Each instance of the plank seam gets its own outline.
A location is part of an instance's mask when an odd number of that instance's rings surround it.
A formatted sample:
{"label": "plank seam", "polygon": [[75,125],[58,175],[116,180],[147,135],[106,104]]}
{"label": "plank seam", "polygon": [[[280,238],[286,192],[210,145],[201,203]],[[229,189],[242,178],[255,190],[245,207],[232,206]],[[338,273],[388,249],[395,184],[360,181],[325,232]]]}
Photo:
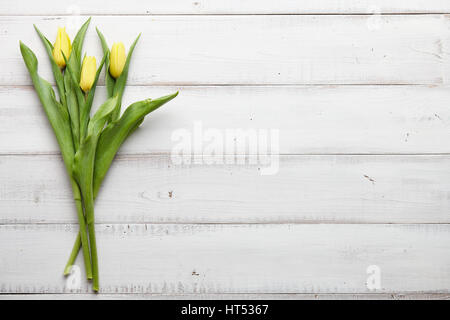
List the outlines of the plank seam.
{"label": "plank seam", "polygon": [[346,295],[351,296],[356,295],[373,296],[398,295],[402,296],[422,294],[433,295],[443,295],[448,296],[448,291],[400,291],[398,292],[390,292],[368,293],[359,292],[357,293],[340,292],[320,293],[315,292],[287,293],[282,292],[278,293],[267,292],[253,293],[238,292],[234,293],[227,292],[225,293],[182,293],[178,294],[162,293],[140,293],[136,292],[126,293],[115,292],[101,293],[71,292],[53,293],[26,292],[22,293],[18,292],[5,293],[1,291],[0,296],[15,295],[31,295],[29,296],[38,295],[86,295],[86,294],[99,297],[113,295],[134,295],[138,296],[142,295],[147,296],[199,296],[218,295],[222,296],[235,295],[282,295],[286,296],[297,295],[315,295],[319,296],[336,295]]}
{"label": "plank seam", "polygon": [[[149,87],[154,88],[177,87],[193,88],[200,87],[214,88],[227,87],[265,87],[263,88],[272,87],[300,87],[304,88],[313,87],[311,88],[319,87],[323,87],[325,88],[330,87],[334,88],[339,87],[368,87],[372,86],[375,87],[382,86],[391,87],[395,86],[402,87],[418,87],[441,88],[450,87],[448,84],[440,83],[410,83],[404,82],[406,83],[310,83],[289,83],[281,84],[277,83],[257,84],[259,83],[251,84],[240,83],[216,84],[199,84],[179,83],[137,84],[127,84],[128,87]],[[14,85],[0,84],[0,88],[33,88],[33,86],[29,84],[18,84]],[[99,88],[106,87],[103,83],[102,85],[98,85]]]}
{"label": "plank seam", "polygon": [[[334,83],[302,84],[261,84],[193,84],[184,84],[177,83],[173,84],[131,84],[126,86],[135,87],[164,88],[169,87],[196,88],[201,87],[210,88],[233,87],[272,87],[276,88],[281,87],[298,87],[302,88],[317,87],[329,88],[348,87],[362,87],[364,88],[372,86],[374,87],[383,86],[389,87],[393,86],[404,87],[412,87],[435,88],[450,88],[450,84],[428,84],[414,83],[410,84],[406,83],[380,83],[376,84],[364,83],[346,83],[338,84]],[[0,84],[0,89],[34,89],[33,85],[29,84],[16,84],[12,85],[4,84]],[[105,88],[104,84],[99,84],[96,88]]]}
{"label": "plank seam", "polygon": [[[348,292],[343,293],[339,292],[307,292],[303,291],[299,292],[229,292],[223,293],[219,292],[211,293],[186,293],[182,294],[172,293],[174,294],[158,293],[132,292],[108,292],[95,294],[88,291],[76,292],[61,292],[57,293],[51,292],[35,292],[31,293],[27,292],[0,292],[0,296],[15,295],[31,295],[29,296],[38,295],[89,295],[101,297],[102,295],[107,296],[111,295],[146,296],[187,296],[191,297],[209,295],[253,295],[283,295],[287,296],[294,295],[313,295],[317,296],[338,295],[346,295],[351,296],[358,295],[362,295],[366,296],[371,295],[377,295],[381,296],[392,295],[402,297],[400,296],[417,295],[441,295],[448,296],[450,293],[448,290],[442,291],[414,291],[367,293],[362,291]],[[114,288],[120,288],[120,286],[114,286]]]}
{"label": "plank seam", "polygon": [[[287,157],[308,157],[337,156],[352,156],[368,157],[373,156],[388,157],[392,156],[405,157],[409,156],[414,157],[450,156],[450,152],[446,153],[283,153],[277,154],[274,156]],[[51,156],[61,158],[60,152],[56,151],[54,152],[0,152],[0,157],[30,157]],[[137,158],[168,157],[172,156],[170,152],[151,152],[147,153],[119,153],[116,157],[116,159],[125,159],[133,157]],[[213,157],[220,157],[224,156],[229,157],[254,157],[266,154],[218,154]],[[208,155],[200,154],[190,154],[190,156],[202,156],[209,157]]]}
{"label": "plank seam", "polygon": [[[450,226],[450,222],[424,222],[416,223],[394,222],[383,223],[377,222],[342,222],[336,221],[338,222],[309,221],[308,223],[298,222],[222,222],[218,223],[202,222],[113,222],[109,223],[107,222],[95,223],[96,226],[127,226],[131,225],[136,226],[148,225],[169,226],[173,225],[196,226],[243,226],[247,225],[276,226],[299,225],[347,225],[351,226],[360,225],[391,226],[408,226],[429,225]],[[13,227],[24,227],[33,225],[41,227],[67,226],[74,227],[79,226],[77,222],[69,223],[56,222],[28,223],[25,222],[21,223],[13,222],[15,223],[0,223],[0,227],[4,226]]]}
{"label": "plank seam", "polygon": [[[154,13],[156,14],[148,13],[132,13],[128,14],[114,13],[103,14],[95,13],[90,14],[86,13],[77,16],[85,17],[89,16],[96,17],[96,16],[101,17],[109,16],[116,17],[145,16],[154,17],[163,16],[161,17],[170,16],[191,16],[195,17],[200,16],[269,16],[368,16],[375,15],[372,13],[363,12],[347,13],[323,13],[319,12],[301,13],[292,13],[287,12],[283,13],[212,13]],[[450,11],[446,11],[442,12],[384,12],[377,13],[377,15],[384,16],[401,16],[434,15],[445,15],[450,14]],[[18,13],[16,14],[0,15],[0,18],[5,17],[63,17],[74,16],[73,14],[63,13],[52,13],[47,15],[37,14],[22,14]]]}

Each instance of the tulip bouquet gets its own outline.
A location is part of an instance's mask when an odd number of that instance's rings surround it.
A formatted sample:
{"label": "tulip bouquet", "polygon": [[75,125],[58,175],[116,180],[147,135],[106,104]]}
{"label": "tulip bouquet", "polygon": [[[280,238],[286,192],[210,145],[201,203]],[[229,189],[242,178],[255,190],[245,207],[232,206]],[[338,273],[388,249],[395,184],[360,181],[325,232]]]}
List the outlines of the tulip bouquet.
{"label": "tulip bouquet", "polygon": [[[93,280],[93,290],[97,292],[99,288],[99,274],[94,219],[94,202],[102,182],[118,150],[127,137],[141,125],[145,116],[175,97],[177,93],[153,100],[149,99],[131,104],[121,116],[121,105],[127,79],[131,57],[140,35],[136,39],[126,55],[123,43],[115,43],[110,50],[102,33],[97,29],[104,55],[97,69],[95,57],[82,56],[83,43],[90,22],[89,18],[79,30],[72,43],[64,28],[59,29],[54,45],[34,26],[43,43],[50,60],[58,95],[58,99],[50,84],[38,75],[38,61],[33,51],[20,41],[20,49],[26,66],[29,72],[35,89],[57,139],[65,166],[69,176],[76,206],[80,229],[63,274],[68,275],[81,247],[83,253],[85,269],[88,280]],[[108,98],[91,117],[91,112],[96,86],[103,66],[105,66],[105,83]]]}

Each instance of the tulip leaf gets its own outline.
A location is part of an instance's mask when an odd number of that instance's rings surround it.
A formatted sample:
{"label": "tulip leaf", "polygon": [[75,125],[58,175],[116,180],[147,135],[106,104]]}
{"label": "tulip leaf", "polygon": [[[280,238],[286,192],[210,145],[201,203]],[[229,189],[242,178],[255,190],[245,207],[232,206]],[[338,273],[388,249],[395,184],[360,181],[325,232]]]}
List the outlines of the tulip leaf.
{"label": "tulip leaf", "polygon": [[72,47],[72,51],[75,52],[76,55],[78,59],[78,61],[81,61],[81,57],[82,49],[86,33],[91,20],[91,18],[89,18],[82,26],[75,37],[73,41]]}
{"label": "tulip leaf", "polygon": [[116,80],[113,78],[109,72],[110,60],[110,51],[106,41],[103,35],[99,30],[100,29],[96,28],[97,33],[100,39],[102,47],[104,54],[108,54],[108,57],[105,63],[105,84],[107,89],[108,97],[112,97],[114,94],[114,88]]}
{"label": "tulip leaf", "polygon": [[67,168],[70,173],[74,155],[74,150],[72,138],[72,133],[70,125],[69,115],[67,111],[56,99],[52,86],[38,75],[38,61],[33,51],[20,41],[20,48],[23,58],[31,77],[33,84],[50,123],[52,127],[61,150],[62,155]]}
{"label": "tulip leaf", "polygon": [[[64,82],[67,88],[70,86],[69,91],[67,91],[68,95],[67,99],[68,105],[68,109],[70,116],[71,120],[71,124],[73,135],[74,140],[79,139],[75,144],[77,150],[82,138],[80,127],[80,115],[83,111],[85,107],[85,99],[83,94],[79,86],[79,74],[75,71],[78,65],[76,61],[77,59],[75,55],[71,54],[68,60],[63,52],[63,56],[66,62],[66,71],[64,75]],[[73,99],[75,96],[76,100]]]}
{"label": "tulip leaf", "polygon": [[114,104],[117,103],[117,97],[113,97],[115,98],[110,98],[95,112],[94,116],[90,119],[87,131],[87,136],[94,135],[99,137],[106,123],[109,116],[114,110]]}
{"label": "tulip leaf", "polygon": [[79,188],[73,177],[74,149],[71,126],[68,111],[57,101],[52,87],[47,81],[39,77],[38,72],[38,62],[34,53],[24,44],[20,41],[20,48],[24,61],[29,72],[36,91],[57,139],[65,165],[70,177],[75,200],[77,205],[77,211],[80,224],[80,232],[87,278],[92,278],[92,274],[87,234],[85,228],[83,212],[82,208]]}
{"label": "tulip leaf", "polygon": [[63,75],[60,68],[59,67],[56,63],[53,57],[53,46],[50,42],[41,32],[37,27],[35,24],[34,27],[36,31],[41,39],[43,43],[49,58],[57,87],[61,103],[65,106],[67,105],[66,100],[64,84]]}
{"label": "tulip leaf", "polygon": [[73,142],[76,151],[78,149],[80,142],[80,127],[79,110],[77,97],[75,93],[75,89],[69,75],[69,72],[66,72],[64,79],[65,92],[67,104],[67,109],[69,113],[70,117],[71,129],[72,127]]}
{"label": "tulip leaf", "polygon": [[102,48],[104,52],[105,53],[110,51],[109,48],[109,47],[104,36],[96,26],[96,31],[101,41]]}
{"label": "tulip leaf", "polygon": [[88,126],[87,133],[74,157],[73,168],[73,174],[79,185],[83,196],[83,201],[85,208],[86,223],[88,227],[91,252],[93,283],[94,292],[99,290],[98,263],[98,258],[95,234],[94,215],[93,177],[97,142],[105,124],[113,111],[117,103],[117,97],[108,99],[103,105],[101,105],[90,121]]}
{"label": "tulip leaf", "polygon": [[[83,196],[89,198],[93,195],[93,182],[92,184],[93,177],[96,148],[99,137],[105,124],[111,113],[114,109],[117,102],[117,97],[110,98],[103,104],[99,108],[89,122],[87,133],[74,157],[73,168],[73,173],[80,186]],[[88,224],[92,222],[93,217],[91,217],[86,214]],[[84,199],[84,201],[89,201],[89,199]]]}
{"label": "tulip leaf", "polygon": [[140,33],[131,46],[128,54],[127,57],[125,65],[121,74],[116,80],[116,81],[113,94],[118,96],[118,104],[112,115],[112,117],[111,121],[113,122],[118,119],[120,115],[122,99],[126,84],[128,75],[129,67],[134,49],[141,35]]}
{"label": "tulip leaf", "polygon": [[84,137],[87,129],[91,109],[94,98],[96,88],[99,77],[104,64],[107,59],[109,59],[109,53],[106,53],[103,57],[99,67],[96,73],[94,82],[87,96],[86,103],[86,104],[80,115],[80,127],[81,137]]}
{"label": "tulip leaf", "polygon": [[127,108],[120,119],[109,124],[103,131],[98,142],[95,161],[94,182],[94,198],[95,198],[99,190],[101,184],[117,152],[122,144],[126,139],[142,122],[145,116],[171,100],[177,96],[178,92],[153,100],[149,99],[134,103]]}

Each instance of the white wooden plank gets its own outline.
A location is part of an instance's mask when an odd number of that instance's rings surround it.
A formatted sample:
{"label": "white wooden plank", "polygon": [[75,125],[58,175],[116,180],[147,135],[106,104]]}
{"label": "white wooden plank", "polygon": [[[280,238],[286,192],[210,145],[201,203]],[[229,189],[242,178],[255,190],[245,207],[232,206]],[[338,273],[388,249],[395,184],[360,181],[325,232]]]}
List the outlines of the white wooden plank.
{"label": "white wooden plank", "polygon": [[70,3],[45,0],[34,2],[22,0],[3,0],[0,4],[0,12],[4,15],[11,15],[86,14],[120,14],[232,14],[309,14],[314,13],[318,14],[329,13],[349,14],[378,12],[383,13],[433,13],[450,12],[450,6],[447,0],[430,0],[425,2],[420,0],[324,0],[319,1],[309,0],[248,0],[244,1],[234,0],[200,0],[196,1],[174,0],[169,1],[159,0],[128,0],[125,6],[123,1],[117,0],[109,0],[107,4],[103,1],[81,0],[71,0]]}
{"label": "white wooden plank", "polygon": [[[352,15],[348,16],[323,15],[317,16],[273,15],[263,16],[123,16],[117,17],[107,16],[95,17],[92,22],[93,26],[99,26],[110,43],[120,40],[129,45],[140,31],[144,34],[136,51],[130,71],[129,85],[233,84],[434,84],[447,83],[447,76],[450,72],[448,51],[449,45],[449,18],[444,15],[393,15],[376,17]],[[0,40],[3,45],[0,54],[0,85],[22,85],[31,83],[19,51],[19,40],[23,41],[35,51],[40,61],[40,71],[45,78],[51,79],[49,63],[41,43],[33,28],[33,22],[53,41],[58,26],[67,25],[71,37],[86,17],[11,17],[1,16],[0,21]],[[87,38],[86,45],[89,55],[95,55],[100,61],[101,49],[96,32],[91,28]]]}
{"label": "white wooden plank", "polygon": [[64,293],[62,294],[0,294],[0,300],[125,300],[129,299],[136,300],[450,300],[450,295],[445,293],[414,293],[400,294],[396,293],[364,294],[148,294],[131,293],[125,294],[114,294]]}
{"label": "white wooden plank", "polygon": [[[106,293],[165,293],[169,294],[202,293],[371,293],[366,284],[369,276],[366,271],[369,266],[376,265],[380,267],[380,292],[402,292],[409,293],[434,292],[447,293],[450,286],[449,225],[106,225],[97,225],[101,279],[101,292]],[[55,293],[68,292],[62,270],[77,230],[77,225],[2,225],[0,229],[0,243],[9,244],[0,246],[0,292],[5,293]],[[82,280],[78,292],[89,292],[88,284]]]}
{"label": "white wooden plank", "polygon": [[[128,87],[125,93],[124,108],[132,102],[150,97],[154,98],[180,90],[178,97],[148,117],[140,129],[131,136],[120,151],[123,154],[146,153],[170,153],[177,144],[177,140],[172,140],[172,135],[180,129],[187,129],[193,137],[196,123],[200,123],[204,134],[213,129],[218,130],[225,137],[228,129],[263,130],[273,129],[279,131],[279,152],[283,154],[372,153],[450,153],[450,146],[445,137],[449,137],[450,110],[447,105],[450,100],[450,87],[406,86],[360,86],[314,87],[289,86],[285,87],[193,87]],[[0,87],[0,153],[57,153],[59,149],[45,114],[32,87]],[[96,106],[105,100],[105,88],[98,88]],[[233,154],[234,150],[226,149],[222,153]],[[205,140],[201,152],[210,144]],[[203,135],[194,135],[200,139],[206,139]]]}
{"label": "white wooden plank", "polygon": [[[212,165],[174,165],[168,156],[126,156],[116,159],[107,177],[97,200],[96,221],[104,223],[130,222],[172,223],[450,223],[450,156],[285,156],[280,159],[278,174],[262,177],[259,165],[246,164]],[[76,214],[67,177],[61,159],[56,156],[1,156],[0,161],[0,223],[77,223]]]}

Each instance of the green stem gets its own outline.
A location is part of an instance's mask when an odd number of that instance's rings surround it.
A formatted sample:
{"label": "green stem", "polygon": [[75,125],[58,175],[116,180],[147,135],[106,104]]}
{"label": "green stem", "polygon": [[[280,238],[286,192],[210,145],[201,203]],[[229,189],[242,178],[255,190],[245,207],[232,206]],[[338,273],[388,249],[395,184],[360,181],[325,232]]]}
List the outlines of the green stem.
{"label": "green stem", "polygon": [[95,231],[94,216],[94,202],[93,197],[91,192],[90,194],[86,195],[85,200],[85,205],[87,222],[88,226],[90,246],[91,250],[92,267],[93,279],[93,290],[97,292],[99,291],[99,283],[98,260],[98,256],[97,251]]}
{"label": "green stem", "polygon": [[71,269],[74,264],[75,261],[78,254],[78,252],[82,245],[81,244],[81,238],[80,231],[77,235],[76,240],[73,247],[71,254],[67,263],[64,270],[64,274],[65,276],[70,274]]}
{"label": "green stem", "polygon": [[110,98],[99,108],[89,122],[87,133],[80,147],[75,154],[73,165],[73,174],[79,184],[85,210],[86,222],[88,226],[93,276],[93,287],[94,291],[99,291],[98,267],[97,248],[96,244],[94,218],[94,200],[93,183],[95,156],[98,139],[107,120],[117,103],[117,98]]}
{"label": "green stem", "polygon": [[83,211],[83,208],[81,200],[81,193],[78,185],[72,178],[72,186],[74,198],[76,205],[77,209],[77,213],[80,226],[79,238],[80,238],[79,244],[77,246],[77,240],[74,246],[64,271],[64,274],[67,275],[67,269],[70,274],[70,268],[73,264],[78,252],[80,245],[83,249],[83,254],[85,266],[86,271],[87,279],[92,279],[93,275],[92,274],[91,258],[89,250],[89,243],[87,234],[86,229],[86,223]]}
{"label": "green stem", "polygon": [[94,223],[88,225],[89,235],[91,247],[92,262],[93,280],[93,290],[96,292],[100,291],[99,290],[99,282],[98,261],[98,257],[96,243],[95,231],[95,227]]}
{"label": "green stem", "polygon": [[[76,239],[67,265],[73,265],[74,261],[75,261],[77,256],[79,252],[82,247],[82,243],[78,240],[81,240],[81,232],[79,232]],[[88,279],[92,279],[92,276],[91,278]],[[95,202],[95,197],[94,200]],[[67,266],[66,267],[67,269]],[[70,273],[70,270],[69,271]]]}

